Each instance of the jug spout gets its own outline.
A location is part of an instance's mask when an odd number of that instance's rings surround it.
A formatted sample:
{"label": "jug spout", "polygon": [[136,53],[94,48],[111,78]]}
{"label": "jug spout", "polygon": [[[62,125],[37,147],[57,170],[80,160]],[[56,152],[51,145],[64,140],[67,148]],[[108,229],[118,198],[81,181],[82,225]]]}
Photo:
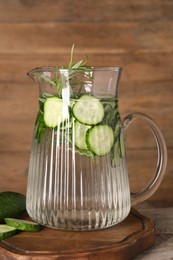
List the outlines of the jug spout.
{"label": "jug spout", "polygon": [[28,70],[27,74],[30,78],[34,80],[35,77],[34,76],[35,69],[33,69],[29,71]]}
{"label": "jug spout", "polygon": [[39,76],[41,72],[42,74],[41,68],[33,68],[35,69],[31,69],[31,70],[27,72],[27,74],[30,78],[36,82],[37,82],[38,74]]}
{"label": "jug spout", "polygon": [[27,75],[38,85],[40,93],[40,95],[44,93],[51,94],[56,94],[57,92],[57,82],[59,78],[59,74],[58,76],[59,70],[58,71],[57,67],[37,67],[39,68],[35,68],[29,71],[28,71]]}

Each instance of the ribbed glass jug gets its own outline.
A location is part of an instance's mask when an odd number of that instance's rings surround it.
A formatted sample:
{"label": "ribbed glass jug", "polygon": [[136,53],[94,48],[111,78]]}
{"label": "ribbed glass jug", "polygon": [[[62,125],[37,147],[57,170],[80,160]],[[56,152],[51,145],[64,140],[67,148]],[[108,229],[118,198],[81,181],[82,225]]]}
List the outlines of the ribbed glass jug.
{"label": "ribbed glass jug", "polygon": [[[94,230],[106,228],[114,225],[125,219],[129,213],[131,206],[144,200],[153,194],[158,187],[162,179],[165,172],[167,157],[166,146],[163,136],[158,127],[151,118],[146,115],[139,113],[130,114],[126,118],[122,120],[118,108],[118,86],[122,69],[117,67],[103,67],[87,69],[59,69],[55,67],[41,67],[31,71],[27,74],[38,84],[40,93],[39,98],[39,110],[35,125],[29,167],[27,190],[27,211],[31,218],[40,224],[55,228],[67,230]],[[124,141],[124,132],[128,125],[136,118],[143,120],[147,123],[153,134],[156,140],[158,152],[158,161],[155,173],[149,184],[141,191],[137,193],[130,193]]]}

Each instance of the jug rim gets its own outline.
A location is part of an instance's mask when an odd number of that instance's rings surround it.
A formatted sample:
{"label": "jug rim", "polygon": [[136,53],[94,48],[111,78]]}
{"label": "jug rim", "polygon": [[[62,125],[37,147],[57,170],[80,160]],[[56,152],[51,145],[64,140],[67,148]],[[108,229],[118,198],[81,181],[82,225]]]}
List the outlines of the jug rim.
{"label": "jug rim", "polygon": [[37,67],[27,72],[28,77],[29,76],[33,73],[37,71],[37,72],[52,71],[58,71],[56,70],[64,72],[72,70],[70,71],[89,71],[87,72],[92,71],[109,71],[120,72],[122,71],[122,67],[116,66],[93,66],[90,68],[81,69],[77,68],[69,68],[54,66],[44,66],[40,67]]}

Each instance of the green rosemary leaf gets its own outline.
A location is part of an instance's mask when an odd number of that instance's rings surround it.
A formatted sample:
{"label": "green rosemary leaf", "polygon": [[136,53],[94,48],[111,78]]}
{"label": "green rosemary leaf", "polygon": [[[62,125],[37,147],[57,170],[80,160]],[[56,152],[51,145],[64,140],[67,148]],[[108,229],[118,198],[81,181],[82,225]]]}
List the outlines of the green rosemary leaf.
{"label": "green rosemary leaf", "polygon": [[37,129],[35,137],[36,138],[38,143],[40,143],[42,137],[46,129],[46,126],[44,122],[44,114],[40,111],[39,111],[36,121]]}
{"label": "green rosemary leaf", "polygon": [[53,95],[54,94],[46,93],[42,93],[41,97],[40,98],[44,103],[45,101],[48,97],[52,97]]}
{"label": "green rosemary leaf", "polygon": [[83,70],[92,69],[92,67],[88,65],[83,65],[79,67],[81,68],[79,69],[85,69]]}
{"label": "green rosemary leaf", "polygon": [[82,66],[83,60],[80,60],[80,61],[73,65],[72,64],[72,69],[79,68],[80,68],[81,64]]}
{"label": "green rosemary leaf", "polygon": [[62,93],[63,84],[63,80],[61,78],[57,80],[57,88],[58,96],[61,97]]}
{"label": "green rosemary leaf", "polygon": [[88,60],[88,56],[86,55],[85,54],[85,59],[83,63],[83,64],[80,65],[83,67],[87,64]]}
{"label": "green rosemary leaf", "polygon": [[58,78],[58,67],[56,67],[55,76],[55,80],[54,80],[57,84]]}
{"label": "green rosemary leaf", "polygon": [[43,103],[45,102],[45,98],[41,98],[40,96],[39,101]]}
{"label": "green rosemary leaf", "polygon": [[75,151],[81,155],[83,156],[84,155],[90,158],[94,159],[95,156],[91,151],[83,149],[78,149],[80,148],[75,147]]}
{"label": "green rosemary leaf", "polygon": [[75,44],[73,44],[71,49],[71,53],[70,62],[68,66],[68,68],[70,68],[74,65],[73,64],[74,50]]}
{"label": "green rosemary leaf", "polygon": [[56,82],[55,82],[46,76],[45,77],[42,73],[40,76],[40,78],[44,80],[51,85],[55,87],[56,87]]}

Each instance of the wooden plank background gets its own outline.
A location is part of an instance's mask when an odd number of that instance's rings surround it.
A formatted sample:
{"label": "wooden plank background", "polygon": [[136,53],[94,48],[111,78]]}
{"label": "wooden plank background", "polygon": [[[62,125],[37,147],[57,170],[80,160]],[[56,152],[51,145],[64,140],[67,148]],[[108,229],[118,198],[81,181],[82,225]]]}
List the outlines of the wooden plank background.
{"label": "wooden plank background", "polygon": [[[88,54],[90,65],[123,66],[123,72],[119,94],[120,98],[120,110],[123,117],[129,113],[136,111],[147,113],[157,122],[165,137],[168,149],[168,164],[166,176],[158,191],[149,199],[149,203],[157,205],[173,205],[173,195],[172,191],[173,177],[173,69],[173,0],[167,0],[103,0],[87,1],[72,0],[45,0],[41,1],[35,0],[0,0],[0,125],[0,190],[15,190],[25,193],[28,162],[33,128],[37,109],[37,101],[38,97],[37,88],[26,74],[30,69],[40,66],[58,65],[67,64],[69,60],[69,55],[72,44],[76,44],[75,56],[78,61],[84,54]],[[153,137],[142,123],[136,122],[127,132],[127,153],[131,186],[135,190],[140,188],[152,175],[156,162],[156,147]],[[4,180],[8,173],[8,179],[5,183]]]}

